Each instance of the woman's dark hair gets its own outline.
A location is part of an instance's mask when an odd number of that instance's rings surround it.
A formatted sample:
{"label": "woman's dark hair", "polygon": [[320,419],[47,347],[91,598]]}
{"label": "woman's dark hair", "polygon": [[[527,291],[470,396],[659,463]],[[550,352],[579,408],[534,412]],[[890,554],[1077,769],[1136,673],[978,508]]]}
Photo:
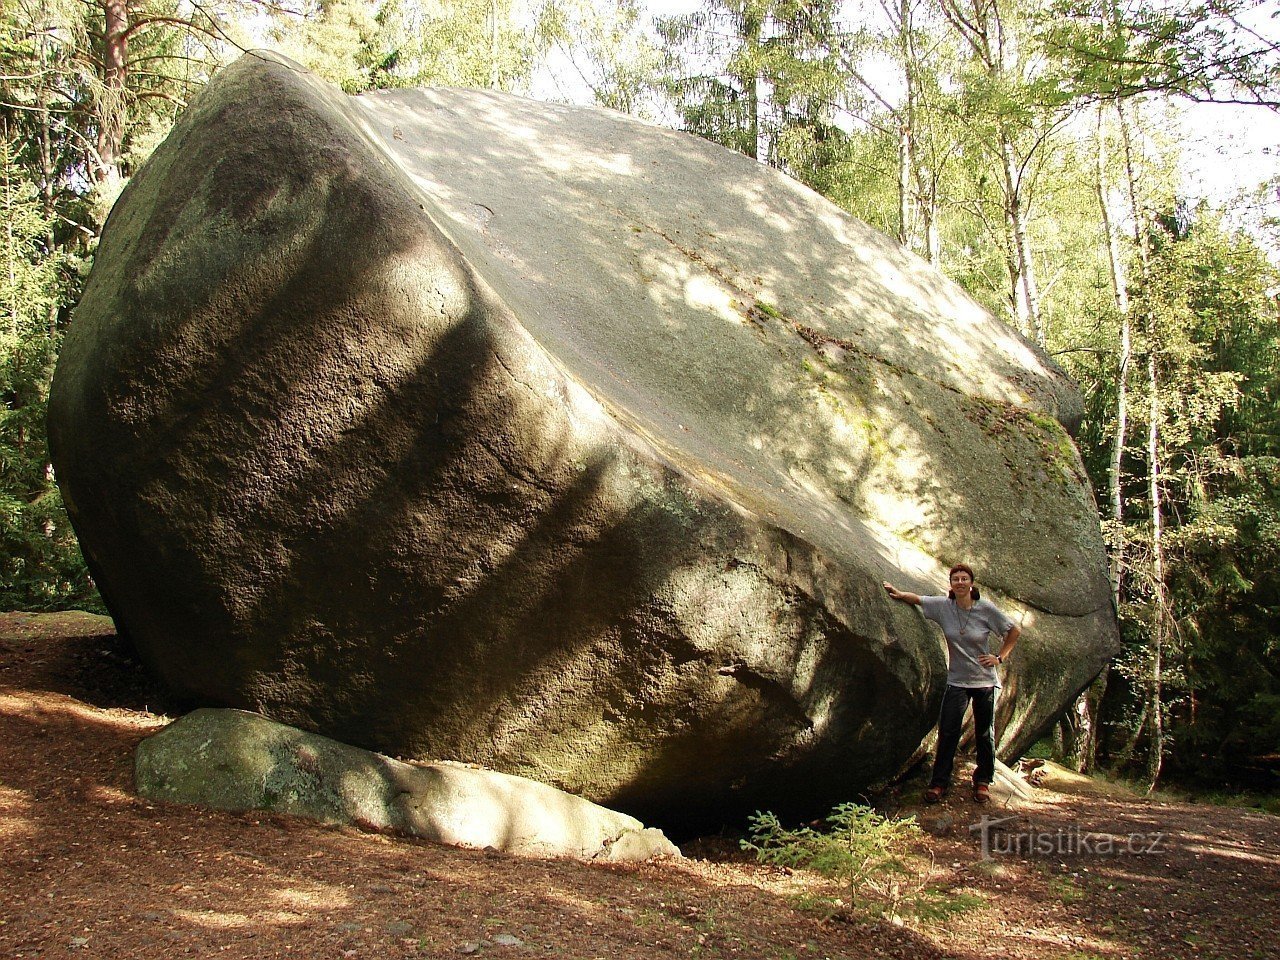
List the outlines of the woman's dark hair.
{"label": "woman's dark hair", "polygon": [[[968,573],[971,583],[977,579],[972,568],[968,565],[964,563],[957,563],[950,568],[949,573],[949,579],[958,572]],[[980,598],[980,594],[976,586],[971,586],[971,597],[976,603]],[[955,594],[954,590],[949,590],[948,595],[949,599],[955,599]]]}

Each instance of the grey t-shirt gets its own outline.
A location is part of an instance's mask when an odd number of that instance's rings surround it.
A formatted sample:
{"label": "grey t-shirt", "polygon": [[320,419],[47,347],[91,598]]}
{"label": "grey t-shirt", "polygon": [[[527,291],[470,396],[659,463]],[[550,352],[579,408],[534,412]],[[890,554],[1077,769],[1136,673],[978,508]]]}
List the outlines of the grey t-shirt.
{"label": "grey t-shirt", "polygon": [[978,657],[989,652],[989,636],[994,633],[1001,641],[1015,624],[990,601],[981,598],[968,610],[961,609],[955,601],[945,596],[922,596],[921,605],[924,616],[940,625],[947,639],[949,654],[948,685],[970,688],[999,686],[995,667],[983,667],[978,661]]}

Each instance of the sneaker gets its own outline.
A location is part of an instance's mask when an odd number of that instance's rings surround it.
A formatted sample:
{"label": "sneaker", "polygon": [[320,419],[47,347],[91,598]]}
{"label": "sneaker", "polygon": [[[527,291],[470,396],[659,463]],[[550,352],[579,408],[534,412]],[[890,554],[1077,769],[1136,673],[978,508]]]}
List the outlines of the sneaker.
{"label": "sneaker", "polygon": [[924,802],[931,804],[935,804],[941,802],[946,793],[945,788],[940,786],[929,786],[924,794]]}
{"label": "sneaker", "polygon": [[982,783],[976,783],[973,787],[973,801],[978,804],[983,805],[987,804],[990,800],[989,785]]}

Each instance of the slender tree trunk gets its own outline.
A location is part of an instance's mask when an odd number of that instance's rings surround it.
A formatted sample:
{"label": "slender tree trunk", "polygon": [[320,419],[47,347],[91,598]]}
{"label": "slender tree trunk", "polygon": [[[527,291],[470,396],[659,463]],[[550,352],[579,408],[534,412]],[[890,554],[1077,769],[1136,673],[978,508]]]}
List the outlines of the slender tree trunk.
{"label": "slender tree trunk", "polygon": [[1115,404],[1115,434],[1113,438],[1108,475],[1109,497],[1114,531],[1110,561],[1113,603],[1119,612],[1121,602],[1122,580],[1126,548],[1123,525],[1125,516],[1125,507],[1122,483],[1123,456],[1126,444],[1128,412],[1128,379],[1132,356],[1132,347],[1130,318],[1127,311],[1120,314],[1120,336],[1117,378],[1117,394]]}
{"label": "slender tree trunk", "polygon": [[1002,130],[1001,137],[1001,150],[1006,197],[1006,210],[1014,253],[1016,257],[1019,313],[1026,318],[1023,332],[1041,346],[1045,345],[1046,340],[1041,318],[1038,286],[1028,234],[1022,186],[1012,142]]}
{"label": "slender tree trunk", "polygon": [[1130,733],[1129,739],[1118,753],[1112,766],[1114,770],[1121,771],[1127,766],[1131,759],[1143,732],[1146,728],[1149,709],[1149,704],[1144,701],[1137,720]]}
{"label": "slender tree trunk", "polygon": [[1134,161],[1134,147],[1130,119],[1123,101],[1116,105],[1123,147],[1142,288],[1142,328],[1147,341],[1148,428],[1146,453],[1148,473],[1148,493],[1150,514],[1152,605],[1144,711],[1149,741],[1146,771],[1148,791],[1154,790],[1161,773],[1164,749],[1163,704],[1163,669],[1164,649],[1170,617],[1163,550],[1162,487],[1159,431],[1162,417],[1158,357],[1158,338],[1151,306],[1150,271],[1150,251],[1146,227],[1146,217]]}
{"label": "slender tree trunk", "polygon": [[[1013,255],[1011,266],[1012,299],[1015,316],[1021,332],[1043,346],[1046,340],[1041,315],[1040,295],[1029,238],[1027,200],[1012,136],[1003,117],[997,120],[999,162],[1003,181],[1006,223]],[[1017,47],[1006,34],[1005,19],[999,0],[981,0],[963,7],[957,0],[941,0],[940,9],[961,39],[970,47],[991,80],[1002,83],[1017,70]]]}
{"label": "slender tree trunk", "polygon": [[1152,571],[1154,598],[1154,614],[1151,628],[1148,701],[1149,745],[1147,768],[1148,791],[1154,790],[1161,772],[1164,748],[1163,721],[1163,661],[1166,627],[1169,621],[1168,600],[1164,571],[1162,507],[1159,443],[1160,403],[1160,385],[1154,343],[1148,344],[1149,427],[1147,453],[1148,458],[1152,548]]}
{"label": "slender tree trunk", "polygon": [[3,157],[3,200],[6,247],[5,263],[7,270],[7,293],[10,331],[16,336],[20,333],[20,318],[16,285],[16,266],[18,258],[15,241],[14,230],[13,200],[14,192],[10,175],[11,144],[7,118],[0,118],[0,135],[3,139],[0,149]]}
{"label": "slender tree trunk", "polygon": [[899,53],[902,60],[904,75],[905,95],[899,118],[899,176],[898,180],[899,208],[898,224],[899,228],[899,242],[909,250],[912,245],[912,197],[911,188],[915,167],[913,139],[916,95],[911,36],[911,19],[910,0],[900,0],[899,7],[898,37]]}
{"label": "slender tree trunk", "polygon": [[918,163],[916,169],[916,189],[919,200],[918,207],[922,223],[926,253],[930,264],[936,268],[941,268],[940,212],[939,193],[941,174],[937,168],[939,164],[935,157],[929,171],[921,171]]}
{"label": "slender tree trunk", "polygon": [[941,247],[936,196],[934,193],[922,206],[925,240],[928,260],[933,267],[940,268],[941,264]]}
{"label": "slender tree trunk", "polygon": [[[743,86],[747,97],[748,121],[748,155],[759,162],[767,162],[768,156],[767,145],[762,142],[761,113],[762,86],[759,66],[752,57],[752,76],[743,78]],[[740,23],[744,45],[753,51],[760,50],[764,28],[763,18],[754,10],[746,10]]]}
{"label": "slender tree trunk", "polygon": [[1027,316],[1027,307],[1019,271],[1013,227],[1005,210],[1005,258],[1009,287],[1008,292],[1010,313],[1012,324],[1025,336],[1029,335],[1029,328]]}
{"label": "slender tree trunk", "polygon": [[498,0],[491,0],[490,15],[491,19],[490,44],[490,87],[495,90],[499,89],[500,82],[499,59],[499,7]]}
{"label": "slender tree trunk", "polygon": [[1134,237],[1139,259],[1140,277],[1145,293],[1149,267],[1149,245],[1145,222],[1145,205],[1141,198],[1141,191],[1138,183],[1134,151],[1132,129],[1128,109],[1123,102],[1116,102],[1116,109],[1124,152],[1126,176],[1132,217]]}
{"label": "slender tree trunk", "polygon": [[[42,23],[37,42],[37,68],[39,72],[36,88],[36,102],[39,120],[38,147],[42,212],[46,226],[45,241],[45,255],[51,257],[55,255],[56,239],[54,230],[55,216],[55,189],[52,147],[53,133],[49,97],[49,79],[52,69],[50,53],[50,38]],[[59,308],[56,298],[49,304],[47,316],[47,328],[49,336],[47,363],[51,365],[54,361],[54,340],[56,336]]]}
{"label": "slender tree trunk", "polygon": [[748,96],[749,124],[748,138],[749,146],[749,156],[758,161],[762,161],[759,114],[760,110],[760,94],[759,90],[760,82],[758,76],[754,76],[749,79],[747,87]]}
{"label": "slender tree trunk", "polygon": [[[19,251],[15,234],[15,222],[14,209],[17,191],[12,177],[12,143],[7,119],[0,119],[0,157],[3,161],[3,169],[0,173],[0,188],[3,192],[3,206],[5,230],[5,263],[7,271],[7,284],[3,292],[8,315],[0,326],[0,333],[7,332],[17,337],[22,337],[21,303],[17,284],[17,269],[20,257],[24,257],[25,251]],[[15,432],[15,443],[19,459],[24,459],[26,454],[26,432],[20,422]],[[16,408],[27,405],[28,399],[20,394],[8,400],[7,406]]]}
{"label": "slender tree trunk", "polygon": [[101,0],[104,16],[102,89],[97,119],[97,165],[94,171],[95,180],[100,183],[120,179],[126,104],[126,89],[128,74],[128,39],[129,13],[127,0]]}
{"label": "slender tree trunk", "polygon": [[55,186],[53,182],[53,169],[51,143],[51,119],[48,100],[47,72],[48,66],[43,56],[46,44],[45,39],[42,35],[39,42],[40,56],[38,68],[41,75],[36,87],[36,103],[39,120],[38,141],[38,150],[40,174],[40,186],[43,214],[49,227],[46,237],[47,250],[52,250],[54,238],[52,225],[55,205]]}
{"label": "slender tree trunk", "polygon": [[910,182],[911,160],[910,133],[908,123],[904,118],[899,125],[899,150],[898,205],[898,234],[897,238],[902,246],[909,249],[911,245],[910,225],[911,221],[911,203]]}
{"label": "slender tree trunk", "polygon": [[1132,346],[1129,301],[1125,271],[1119,245],[1119,237],[1111,215],[1105,173],[1105,141],[1101,123],[1100,108],[1097,138],[1096,196],[1098,200],[1110,268],[1113,292],[1120,324],[1115,415],[1115,433],[1113,438],[1108,476],[1109,496],[1114,533],[1111,545],[1110,567],[1113,602],[1118,612],[1121,600],[1121,582],[1125,550],[1123,531],[1124,511],[1123,491],[1121,482],[1124,450],[1127,438],[1128,398],[1128,379],[1132,356]]}
{"label": "slender tree trunk", "polygon": [[[1098,202],[1120,326],[1115,417],[1108,481],[1112,526],[1109,561],[1113,605],[1118,614],[1122,600],[1122,582],[1126,544],[1124,528],[1124,500],[1121,480],[1128,419],[1128,378],[1132,355],[1128,292],[1118,234],[1112,216],[1106,181],[1106,145],[1100,106],[1098,115],[1095,190]],[[1076,706],[1079,736],[1075,753],[1077,769],[1084,774],[1096,768],[1101,707],[1109,679],[1109,665],[1105,665],[1099,675],[1078,700]]]}

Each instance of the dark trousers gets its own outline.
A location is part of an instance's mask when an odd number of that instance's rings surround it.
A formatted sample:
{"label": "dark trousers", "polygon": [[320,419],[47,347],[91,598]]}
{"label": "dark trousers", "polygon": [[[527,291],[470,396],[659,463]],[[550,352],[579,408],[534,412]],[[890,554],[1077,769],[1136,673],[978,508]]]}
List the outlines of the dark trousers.
{"label": "dark trousers", "polygon": [[972,700],[975,726],[977,765],[974,775],[974,783],[990,784],[994,778],[994,727],[995,687],[968,688],[948,685],[944,697],[940,714],[936,758],[930,785],[947,788],[951,780],[955,755],[961,735],[963,722],[968,703]]}

